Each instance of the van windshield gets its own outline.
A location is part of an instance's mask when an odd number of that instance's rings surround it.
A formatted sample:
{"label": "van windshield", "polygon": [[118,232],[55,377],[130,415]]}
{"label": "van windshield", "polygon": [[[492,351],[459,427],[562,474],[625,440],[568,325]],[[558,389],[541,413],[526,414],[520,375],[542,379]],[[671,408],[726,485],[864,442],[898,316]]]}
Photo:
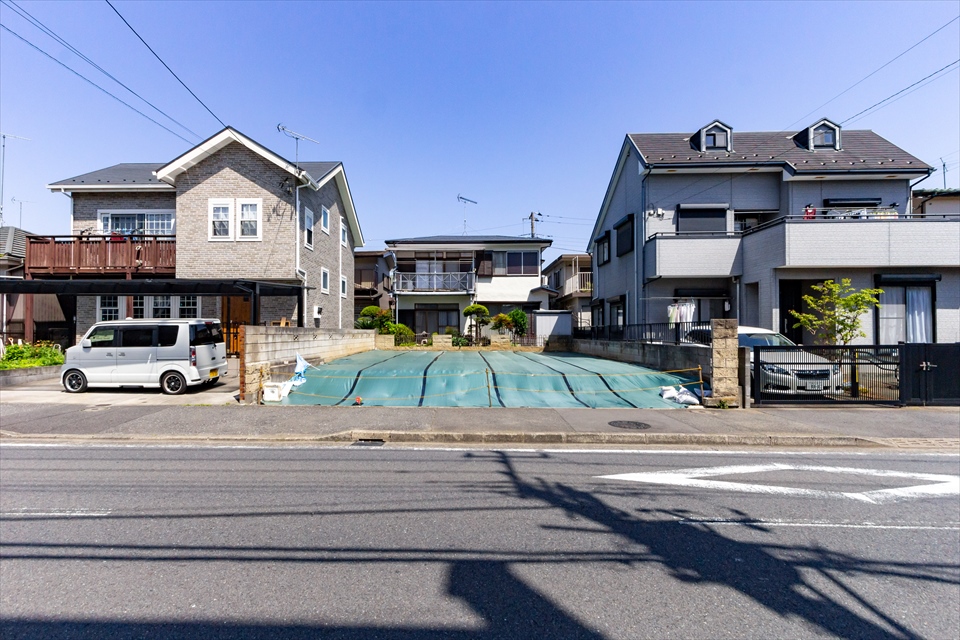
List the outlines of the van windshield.
{"label": "van windshield", "polygon": [[191,337],[190,344],[192,346],[222,343],[224,342],[221,326],[219,322],[215,322],[202,325],[191,325],[190,330]]}

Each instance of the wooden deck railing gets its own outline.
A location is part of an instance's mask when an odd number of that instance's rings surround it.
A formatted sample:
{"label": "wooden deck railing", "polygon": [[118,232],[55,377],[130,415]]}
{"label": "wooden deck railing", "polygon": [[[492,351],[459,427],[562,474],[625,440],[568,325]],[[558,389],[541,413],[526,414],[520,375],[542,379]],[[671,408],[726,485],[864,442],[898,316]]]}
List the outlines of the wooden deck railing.
{"label": "wooden deck railing", "polygon": [[176,266],[176,240],[174,236],[83,235],[79,236],[27,236],[25,267],[27,276],[57,275],[132,274],[140,273],[174,275]]}

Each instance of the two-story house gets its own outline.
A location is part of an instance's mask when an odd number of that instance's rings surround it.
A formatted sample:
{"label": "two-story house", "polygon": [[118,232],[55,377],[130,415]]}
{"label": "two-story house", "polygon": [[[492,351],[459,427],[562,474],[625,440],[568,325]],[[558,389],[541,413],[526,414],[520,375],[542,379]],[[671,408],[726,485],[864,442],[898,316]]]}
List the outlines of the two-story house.
{"label": "two-story house", "polygon": [[669,305],[686,302],[694,321],[735,317],[743,324],[776,329],[799,343],[810,340],[797,329],[789,311],[804,309],[802,298],[818,281],[850,278],[855,288],[883,288],[882,307],[864,318],[865,343],[960,341],[960,216],[948,214],[924,214],[911,210],[911,181],[929,175],[932,168],[870,130],[846,130],[823,118],[796,132],[740,132],[718,120],[690,133],[629,134],[624,141],[591,237],[594,265],[593,324],[601,326],[667,322]]}
{"label": "two-story house", "polygon": [[475,303],[484,305],[492,316],[518,308],[528,312],[549,308],[549,290],[541,284],[542,251],[553,241],[539,238],[502,236],[434,236],[388,240],[385,245],[396,257],[396,269],[393,281],[393,293],[398,321],[419,333],[444,333],[449,327],[463,333],[467,327],[462,312],[468,306]]}
{"label": "two-story house", "polygon": [[354,280],[354,320],[358,319],[362,310],[370,305],[385,311],[394,311],[394,300],[391,293],[392,289],[391,273],[396,267],[395,257],[390,251],[355,251],[354,256],[355,273]]}
{"label": "two-story house", "polygon": [[351,328],[353,323],[354,248],[364,243],[343,165],[338,162],[290,162],[229,126],[168,163],[120,164],[49,184],[48,189],[70,195],[72,236],[28,237],[25,266],[26,277],[34,281],[32,290],[76,296],[76,334],[82,334],[93,322],[121,318],[219,317],[234,337],[228,348],[235,351],[235,329],[244,324],[286,323],[331,328]]}
{"label": "two-story house", "polygon": [[573,329],[585,329],[590,327],[592,289],[592,261],[590,253],[581,254],[562,254],[543,269],[544,284],[557,293],[550,300],[550,309],[570,311]]}

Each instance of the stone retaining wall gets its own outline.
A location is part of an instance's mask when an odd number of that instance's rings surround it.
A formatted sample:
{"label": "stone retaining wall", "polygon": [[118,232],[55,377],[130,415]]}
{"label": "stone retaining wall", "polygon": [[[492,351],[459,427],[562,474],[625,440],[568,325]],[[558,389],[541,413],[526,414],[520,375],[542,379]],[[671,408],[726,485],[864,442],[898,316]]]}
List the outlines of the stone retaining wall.
{"label": "stone retaining wall", "polygon": [[376,337],[374,330],[338,329],[326,329],[290,327],[243,326],[241,330],[240,403],[257,403],[263,384],[267,382],[285,380],[292,374],[295,367],[297,352],[310,363],[315,365],[334,359],[375,349]]}

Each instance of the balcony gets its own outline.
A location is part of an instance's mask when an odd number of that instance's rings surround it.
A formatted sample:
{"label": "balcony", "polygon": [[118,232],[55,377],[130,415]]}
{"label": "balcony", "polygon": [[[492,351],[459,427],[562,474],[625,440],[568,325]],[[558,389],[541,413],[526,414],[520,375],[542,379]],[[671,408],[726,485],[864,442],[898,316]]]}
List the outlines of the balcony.
{"label": "balcony", "polygon": [[106,236],[84,235],[80,236],[27,236],[25,270],[27,277],[93,275],[131,276],[135,274],[167,275],[174,276],[176,269],[176,238],[172,236],[133,236],[111,235]]}
{"label": "balcony", "polygon": [[650,236],[644,246],[643,253],[645,278],[669,277],[700,278],[736,276],[742,274],[742,255],[740,234],[735,232],[680,232],[678,233],[658,233]]}
{"label": "balcony", "polygon": [[569,278],[564,282],[560,295],[565,296],[582,294],[588,296],[593,292],[592,279],[592,272],[580,272]]}
{"label": "balcony", "polygon": [[751,264],[760,263],[774,267],[813,268],[826,267],[901,267],[924,266],[939,267],[956,266],[960,257],[960,214],[925,215],[916,217],[899,215],[894,212],[860,210],[829,214],[786,216],[751,229],[744,233],[743,243]]}
{"label": "balcony", "polygon": [[396,290],[402,292],[438,292],[465,293],[474,291],[474,274],[462,272],[448,273],[398,273],[396,275]]}

